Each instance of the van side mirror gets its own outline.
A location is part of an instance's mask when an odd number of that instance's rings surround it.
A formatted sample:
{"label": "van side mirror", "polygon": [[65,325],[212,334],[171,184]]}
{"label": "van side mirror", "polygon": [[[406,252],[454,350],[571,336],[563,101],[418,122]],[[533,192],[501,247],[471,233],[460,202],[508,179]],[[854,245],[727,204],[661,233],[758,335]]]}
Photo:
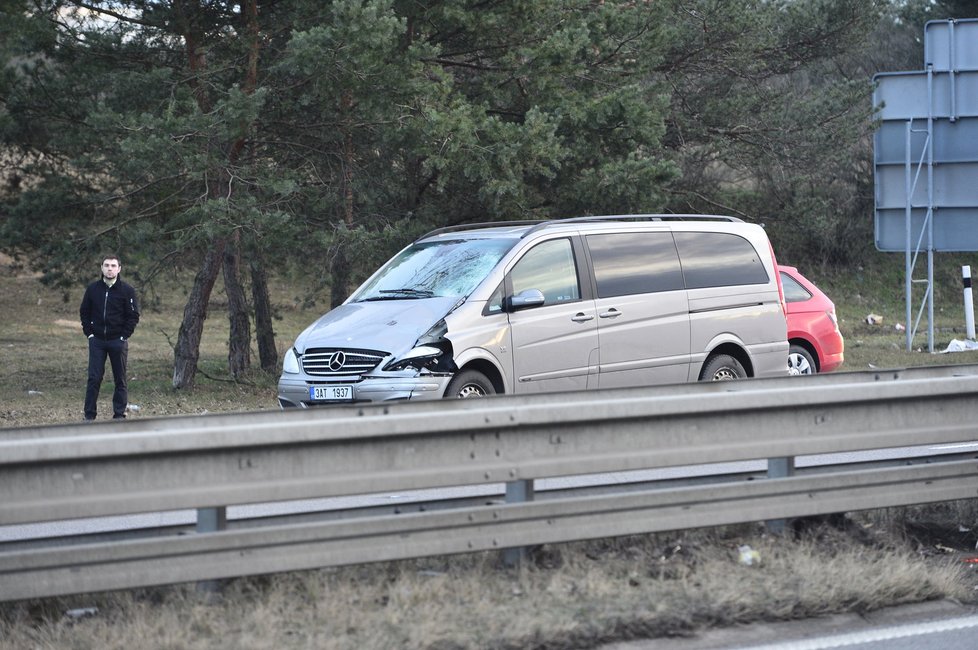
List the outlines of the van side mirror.
{"label": "van side mirror", "polygon": [[542,292],[537,289],[527,289],[509,298],[508,303],[509,311],[517,311],[523,309],[541,306],[545,304],[545,298]]}

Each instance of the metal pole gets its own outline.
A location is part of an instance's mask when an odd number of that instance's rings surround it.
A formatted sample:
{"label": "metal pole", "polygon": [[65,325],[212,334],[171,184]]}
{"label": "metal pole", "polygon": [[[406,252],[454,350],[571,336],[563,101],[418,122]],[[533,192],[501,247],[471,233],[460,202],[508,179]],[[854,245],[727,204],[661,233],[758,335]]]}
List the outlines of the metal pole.
{"label": "metal pole", "polygon": [[933,264],[934,242],[933,234],[934,210],[934,166],[933,143],[933,66],[929,65],[927,70],[928,74],[928,97],[927,146],[928,168],[927,224],[928,242],[927,246],[928,268],[927,288],[928,322],[928,349],[930,353],[934,353],[934,296],[933,285],[934,279]]}
{"label": "metal pole", "polygon": [[[520,503],[529,502],[534,500],[534,483],[532,479],[524,479],[506,483],[506,494],[505,499],[506,503]],[[512,547],[503,550],[503,562],[506,567],[516,567],[526,558],[528,549],[527,547]]]}
{"label": "metal pole", "polygon": [[226,507],[215,507],[213,508],[201,508],[197,510],[196,533],[207,533],[225,530],[227,524]]}
{"label": "metal pole", "polygon": [[927,302],[927,351],[933,354],[934,350],[934,65],[927,65],[927,294],[924,298]]}
{"label": "metal pole", "polygon": [[911,223],[912,219],[912,193],[913,189],[912,176],[912,154],[911,150],[912,138],[912,118],[906,122],[905,147],[906,154],[905,167],[905,195],[906,199],[905,212],[905,270],[906,346],[908,352],[912,351],[912,340],[914,328],[912,324],[912,259],[911,255],[912,237]]}
{"label": "metal pole", "polygon": [[[928,252],[928,275],[927,288],[928,326],[928,350],[931,354],[935,352],[934,317],[934,293],[933,289],[934,267],[934,253],[932,245],[929,245]],[[932,241],[933,234],[932,231],[932,218],[929,227],[929,237]]]}
{"label": "metal pole", "polygon": [[[768,459],[767,478],[783,478],[795,475],[795,457],[778,457]],[[773,534],[783,534],[787,526],[787,519],[776,519],[772,520],[768,520],[765,524],[768,530]]]}
{"label": "metal pole", "polygon": [[[199,534],[206,534],[226,530],[227,522],[226,507],[205,508],[201,508],[197,510],[196,532]],[[220,581],[215,580],[199,581],[196,586],[197,591],[208,594],[214,594],[220,590]]]}

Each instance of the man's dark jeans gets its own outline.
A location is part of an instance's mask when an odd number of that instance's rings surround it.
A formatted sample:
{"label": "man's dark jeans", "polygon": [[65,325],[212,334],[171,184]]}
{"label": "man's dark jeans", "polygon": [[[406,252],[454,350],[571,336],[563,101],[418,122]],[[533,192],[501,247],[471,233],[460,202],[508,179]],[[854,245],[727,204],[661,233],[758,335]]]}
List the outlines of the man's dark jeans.
{"label": "man's dark jeans", "polygon": [[89,354],[88,377],[84,414],[86,419],[95,419],[97,412],[97,402],[105,369],[106,356],[111,364],[115,386],[112,398],[114,418],[124,418],[128,401],[126,378],[126,373],[128,350],[128,342],[121,339],[104,340],[97,337],[89,337]]}

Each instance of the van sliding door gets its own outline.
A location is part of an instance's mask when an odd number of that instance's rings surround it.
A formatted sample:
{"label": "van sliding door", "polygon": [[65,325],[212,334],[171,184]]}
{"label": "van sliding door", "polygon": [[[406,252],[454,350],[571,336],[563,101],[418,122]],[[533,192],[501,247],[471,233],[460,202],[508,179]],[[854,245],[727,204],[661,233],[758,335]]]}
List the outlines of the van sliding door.
{"label": "van sliding door", "polygon": [[599,384],[601,388],[636,386],[686,382],[690,358],[690,331],[688,306],[677,249],[670,231],[596,234],[585,236],[594,273],[597,295],[595,303],[598,316],[598,333],[600,349]]}

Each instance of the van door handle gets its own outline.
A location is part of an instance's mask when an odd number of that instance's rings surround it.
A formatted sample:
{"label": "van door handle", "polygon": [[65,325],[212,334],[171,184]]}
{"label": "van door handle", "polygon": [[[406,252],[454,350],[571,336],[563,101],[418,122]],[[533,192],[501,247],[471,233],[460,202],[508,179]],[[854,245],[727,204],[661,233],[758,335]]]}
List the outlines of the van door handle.
{"label": "van door handle", "polygon": [[614,318],[620,316],[621,312],[614,308],[612,308],[607,311],[599,314],[600,318]]}
{"label": "van door handle", "polygon": [[594,319],[594,316],[582,312],[575,315],[571,320],[574,322],[586,322]]}

